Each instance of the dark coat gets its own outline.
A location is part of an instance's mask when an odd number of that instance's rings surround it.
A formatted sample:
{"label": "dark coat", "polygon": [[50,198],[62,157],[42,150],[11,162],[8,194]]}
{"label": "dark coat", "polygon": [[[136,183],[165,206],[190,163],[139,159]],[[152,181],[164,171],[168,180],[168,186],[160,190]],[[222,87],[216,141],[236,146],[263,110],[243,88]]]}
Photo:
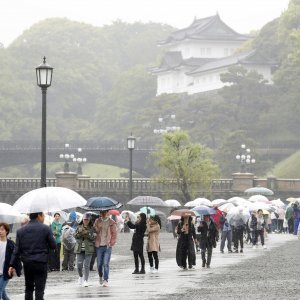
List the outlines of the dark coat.
{"label": "dark coat", "polygon": [[196,265],[195,243],[196,239],[196,234],[194,225],[191,223],[189,223],[189,227],[188,234],[186,234],[182,233],[182,229],[181,231],[183,225],[182,221],[180,221],[177,226],[177,233],[179,237],[178,240],[176,251],[176,260],[177,264],[179,267],[183,267],[182,264],[183,251],[186,251],[187,248],[188,256],[188,260],[192,265]]}
{"label": "dark coat", "polygon": [[219,237],[218,231],[212,219],[208,227],[207,223],[205,221],[201,221],[200,225],[203,225],[198,227],[197,229],[199,233],[200,231],[200,248],[203,249],[207,248],[208,247],[216,247],[216,242],[218,241]]}
{"label": "dark coat", "polygon": [[[12,277],[8,275],[8,270],[10,266],[10,261],[15,247],[15,243],[11,240],[7,239],[7,244],[6,248],[4,264],[3,269],[3,276],[5,280],[11,279]],[[16,262],[15,269],[18,277],[19,275],[20,277],[22,268],[21,262],[22,261],[18,260]]]}
{"label": "dark coat", "polygon": [[139,252],[143,252],[144,241],[144,237],[145,233],[147,227],[145,222],[137,223],[133,224],[130,220],[126,223],[130,229],[135,229],[135,231],[132,238],[131,250],[134,251]]}
{"label": "dark coat", "polygon": [[49,248],[52,249],[56,249],[56,243],[51,230],[49,226],[43,224],[37,220],[31,220],[28,224],[17,230],[16,237],[16,243],[10,263],[10,266],[16,267],[18,259],[21,258],[21,262],[36,262],[47,263],[48,259]]}

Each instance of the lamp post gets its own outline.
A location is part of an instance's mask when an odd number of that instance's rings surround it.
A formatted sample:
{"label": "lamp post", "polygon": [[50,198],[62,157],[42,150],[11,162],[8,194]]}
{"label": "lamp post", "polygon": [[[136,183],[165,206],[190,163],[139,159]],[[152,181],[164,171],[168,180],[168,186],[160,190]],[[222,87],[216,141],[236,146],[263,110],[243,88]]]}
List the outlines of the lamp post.
{"label": "lamp post", "polygon": [[135,144],[136,138],[131,134],[127,139],[127,147],[129,151],[130,155],[130,164],[129,181],[129,193],[130,201],[132,198],[132,157],[133,151],[135,148]]}
{"label": "lamp post", "polygon": [[[159,117],[158,120],[159,124],[159,129],[154,129],[153,132],[155,134],[162,134],[170,132],[174,132],[179,130],[182,128],[179,126],[175,126],[174,124],[176,117],[175,113],[170,115],[167,115],[163,117]],[[164,129],[162,125],[162,124],[165,124]]]}
{"label": "lamp post", "polygon": [[37,84],[40,88],[41,86],[42,96],[42,119],[41,142],[41,177],[40,186],[45,188],[46,184],[46,98],[47,88],[51,86],[52,79],[53,69],[50,65],[46,63],[46,57],[43,58],[43,63],[36,67],[36,74]]}
{"label": "lamp post", "polygon": [[[73,161],[73,162],[77,162],[77,173],[78,175],[82,175],[83,174],[82,171],[82,163],[83,163],[87,162],[87,158],[83,157],[79,157],[75,158],[74,156]],[[82,148],[78,148],[78,152],[80,156],[82,152]]]}
{"label": "lamp post", "polygon": [[[64,166],[64,173],[66,173],[70,172],[69,164],[69,160],[73,160],[74,158],[74,154],[64,153],[65,154],[60,154],[59,157],[65,161]],[[65,150],[66,153],[67,148],[68,150],[70,146],[69,144],[65,144],[64,146]]]}
{"label": "lamp post", "polygon": [[241,173],[245,173],[246,171],[246,165],[254,164],[256,161],[252,156],[251,158],[250,152],[251,154],[251,150],[250,148],[246,148],[246,145],[242,143],[240,153],[236,155],[236,158],[239,162],[240,160]]}

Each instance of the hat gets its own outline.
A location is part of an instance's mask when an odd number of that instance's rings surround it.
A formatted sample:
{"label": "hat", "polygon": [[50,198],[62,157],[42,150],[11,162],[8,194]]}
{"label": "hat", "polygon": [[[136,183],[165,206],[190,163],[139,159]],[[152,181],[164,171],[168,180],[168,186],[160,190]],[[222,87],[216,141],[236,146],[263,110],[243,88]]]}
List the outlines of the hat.
{"label": "hat", "polygon": [[69,216],[69,221],[76,221],[77,217],[76,212],[74,211],[72,211]]}
{"label": "hat", "polygon": [[91,215],[87,213],[84,213],[82,218],[83,220],[86,219],[91,219]]}

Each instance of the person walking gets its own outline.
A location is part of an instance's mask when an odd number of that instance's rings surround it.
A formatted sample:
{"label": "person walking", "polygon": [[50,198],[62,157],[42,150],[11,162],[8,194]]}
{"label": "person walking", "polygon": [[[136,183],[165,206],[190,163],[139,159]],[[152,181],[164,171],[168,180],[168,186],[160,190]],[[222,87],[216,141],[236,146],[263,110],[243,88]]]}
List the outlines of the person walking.
{"label": "person walking", "polygon": [[292,207],[293,207],[293,214],[292,212],[293,216],[294,224],[293,234],[296,235],[297,235],[298,231],[298,229],[300,221],[300,212],[299,203],[297,202],[295,202]]}
{"label": "person walking", "polygon": [[111,257],[112,251],[112,247],[115,245],[117,237],[116,223],[109,217],[109,213],[106,209],[106,211],[100,211],[100,217],[95,220],[94,227],[96,234],[95,244],[97,256],[97,265],[100,285],[103,285],[104,287],[108,287],[109,271],[109,265]]}
{"label": "person walking", "polygon": [[232,228],[228,221],[226,217],[228,212],[224,211],[222,216],[220,217],[219,221],[220,225],[221,237],[220,252],[223,253],[224,253],[224,249],[226,240],[227,240],[227,248],[229,253],[232,253]]}
{"label": "person walking", "polygon": [[76,256],[74,251],[76,242],[75,235],[75,231],[69,224],[65,224],[62,228],[62,233],[61,237],[63,248],[63,254],[62,271],[73,271],[74,269],[75,258]]}
{"label": "person walking", "polygon": [[42,212],[38,212],[29,214],[30,222],[26,225],[17,230],[16,237],[16,246],[13,252],[10,263],[10,267],[8,272],[10,277],[16,270],[20,257],[23,263],[25,282],[25,299],[29,300],[33,299],[33,293],[35,290],[35,300],[44,300],[44,292],[47,278],[48,260],[49,249],[56,249],[56,243],[51,230],[49,226],[43,224],[45,216]]}
{"label": "person walking", "polygon": [[264,237],[265,221],[263,216],[263,212],[260,208],[257,212],[257,214],[256,216],[254,212],[251,217],[250,226],[253,230],[254,234],[253,243],[253,249],[256,249],[257,247],[258,237],[260,237],[262,247],[265,249],[267,248],[264,243]]}
{"label": "person walking", "polygon": [[[202,261],[202,265],[203,269],[205,267],[210,268],[211,261],[213,249],[214,248],[216,247],[216,244],[219,238],[218,231],[214,223],[210,217],[210,215],[204,215],[204,219],[200,224],[197,229],[201,234],[200,240],[201,240],[200,244]],[[206,258],[206,254],[207,252],[207,256]]]}
{"label": "person walking", "polygon": [[61,235],[62,225],[60,222],[60,215],[57,211],[54,215],[54,220],[51,224],[51,229],[56,242],[56,247],[55,249],[50,251],[50,270],[53,271],[60,271],[60,261],[61,241]]}
{"label": "person walking", "polygon": [[159,216],[155,215],[150,217],[148,220],[146,233],[148,237],[146,249],[148,254],[148,258],[150,266],[150,272],[152,273],[156,273],[158,272],[159,262],[158,253],[160,250],[159,236],[161,227],[161,222]]}
{"label": "person walking", "polygon": [[[233,238],[234,248],[234,253],[243,253],[244,239],[245,224],[242,218],[238,218],[240,219],[235,220],[233,228],[233,232],[234,240]],[[239,247],[240,245],[240,249],[239,251]]]}
{"label": "person walking", "polygon": [[[5,223],[0,223],[0,299],[6,300],[10,299],[7,294],[5,289],[8,283],[8,280],[11,279],[13,274],[9,275],[8,273],[9,269],[9,265],[15,245],[13,241],[7,238],[8,235],[10,231],[10,227],[9,224]],[[19,259],[16,263],[16,271],[18,278],[21,274],[21,268],[22,270],[21,262]]]}
{"label": "person walking", "polygon": [[[144,243],[144,237],[147,226],[146,223],[146,216],[144,213],[140,213],[137,217],[137,220],[134,225],[131,221],[128,214],[126,217],[125,222],[130,229],[134,229],[135,231],[132,238],[131,250],[133,251],[135,267],[135,269],[132,274],[145,274],[145,261],[143,253]],[[141,265],[141,270],[139,270],[139,259],[140,257]]]}
{"label": "person walking", "polygon": [[[75,235],[76,243],[74,252],[76,253],[77,259],[77,267],[79,276],[78,281],[79,286],[89,287],[88,281],[90,268],[90,263],[92,256],[94,252],[94,241],[95,237],[94,230],[90,215],[84,213],[82,221],[79,224],[76,230]],[[84,269],[84,275],[83,272],[83,267]]]}
{"label": "person walking", "polygon": [[192,223],[192,219],[191,215],[186,217],[182,217],[177,227],[177,233],[179,237],[178,239],[176,251],[176,259],[177,265],[183,269],[187,269],[187,259],[188,261],[188,265],[189,269],[193,269],[196,264],[195,244],[196,242],[196,234],[194,224]]}

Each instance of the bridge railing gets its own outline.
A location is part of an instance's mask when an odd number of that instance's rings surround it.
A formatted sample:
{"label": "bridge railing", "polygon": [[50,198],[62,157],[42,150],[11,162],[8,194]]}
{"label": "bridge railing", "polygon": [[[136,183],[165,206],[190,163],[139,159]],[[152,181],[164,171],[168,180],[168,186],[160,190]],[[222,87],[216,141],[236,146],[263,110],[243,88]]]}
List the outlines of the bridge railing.
{"label": "bridge railing", "polygon": [[[0,178],[0,190],[3,191],[29,191],[35,189],[40,188],[40,179],[34,178]],[[46,181],[47,186],[56,186],[56,179],[54,178],[48,178]]]}

